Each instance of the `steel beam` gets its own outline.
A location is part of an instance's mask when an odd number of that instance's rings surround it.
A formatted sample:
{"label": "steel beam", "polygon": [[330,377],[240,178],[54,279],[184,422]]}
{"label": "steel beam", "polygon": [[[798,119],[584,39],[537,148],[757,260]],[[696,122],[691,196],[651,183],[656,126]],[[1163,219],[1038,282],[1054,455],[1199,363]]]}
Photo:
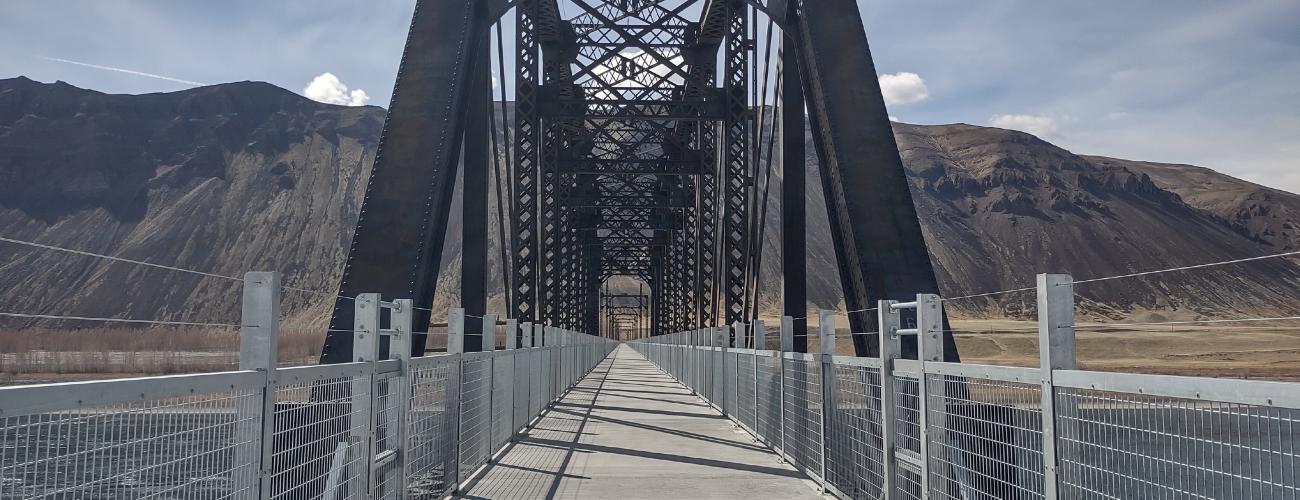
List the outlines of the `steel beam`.
{"label": "steel beam", "polygon": [[[461,255],[462,275],[460,286],[460,302],[467,315],[481,317],[486,314],[486,296],[488,241],[488,181],[491,162],[488,137],[488,115],[491,111],[491,50],[478,50],[475,55],[468,98],[461,177],[462,181],[462,222],[461,227],[462,249]],[[476,352],[483,332],[480,322],[472,321],[467,323],[467,351]],[[476,36],[475,45],[481,47],[490,47],[490,30],[484,29]]]}
{"label": "steel beam", "polygon": [[[907,300],[916,293],[938,293],[937,281],[877,80],[870,76],[876,73],[856,0],[819,0],[803,2],[798,19],[799,50],[809,109],[841,281],[848,310],[866,310],[878,300],[895,299]],[[876,322],[871,310],[849,314],[852,331],[864,332]],[[876,355],[876,349],[862,336],[853,336],[858,355]],[[944,333],[944,352],[949,361],[958,357],[950,333]],[[902,348],[905,356],[916,358],[916,340],[907,338]]]}
{"label": "steel beam", "polygon": [[[321,358],[323,364],[352,361],[353,298],[362,293],[381,293],[384,297],[412,299],[422,307],[432,302],[438,277],[464,127],[466,97],[475,50],[487,50],[473,45],[477,34],[487,29],[486,15],[475,2],[445,2],[425,0],[416,5],[384,129],[355,230]],[[415,322],[418,331],[414,340],[416,355],[422,355],[430,311],[418,310]]]}
{"label": "steel beam", "polygon": [[782,89],[780,114],[782,186],[781,220],[782,226],[783,315],[794,318],[794,352],[808,352],[807,335],[807,255],[805,206],[806,202],[806,168],[804,96],[799,70],[799,55],[791,37],[782,37]]}

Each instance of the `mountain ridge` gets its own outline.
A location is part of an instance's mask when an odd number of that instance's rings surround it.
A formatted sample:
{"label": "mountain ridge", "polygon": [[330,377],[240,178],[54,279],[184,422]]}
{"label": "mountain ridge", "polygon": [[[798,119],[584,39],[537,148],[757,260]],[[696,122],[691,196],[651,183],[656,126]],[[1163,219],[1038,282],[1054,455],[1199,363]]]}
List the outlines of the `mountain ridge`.
{"label": "mountain ridge", "polygon": [[[285,292],[285,310],[300,321],[317,322],[329,311],[384,118],[383,108],[320,104],[268,83],[238,82],[167,93],[114,96],[61,83],[46,84],[19,77],[0,81],[0,235],[230,276],[255,268],[284,271],[286,284],[320,293]],[[965,124],[915,125],[895,123],[895,134],[944,294],[954,296],[1031,286],[1035,272],[1068,270],[1081,279],[1275,253],[1299,247],[1300,197],[1197,167],[1078,155],[1026,133]],[[4,245],[11,258],[0,260],[0,303],[21,312],[238,322],[238,283]],[[1183,276],[1080,286],[1079,307],[1086,316],[1116,318],[1237,316],[1285,311],[1300,286],[1300,269],[1294,261],[1278,259]],[[809,300],[820,307],[842,306],[815,158],[808,159]],[[762,304],[779,304],[779,174],[774,180],[762,274]],[[955,314],[971,317],[1024,317],[1033,310],[1032,292],[950,304]],[[460,256],[457,232],[448,238],[436,308],[453,304]],[[498,251],[494,240],[489,251],[490,273],[499,274]],[[124,287],[143,280],[154,283],[147,289]],[[502,302],[497,278],[493,303]]]}

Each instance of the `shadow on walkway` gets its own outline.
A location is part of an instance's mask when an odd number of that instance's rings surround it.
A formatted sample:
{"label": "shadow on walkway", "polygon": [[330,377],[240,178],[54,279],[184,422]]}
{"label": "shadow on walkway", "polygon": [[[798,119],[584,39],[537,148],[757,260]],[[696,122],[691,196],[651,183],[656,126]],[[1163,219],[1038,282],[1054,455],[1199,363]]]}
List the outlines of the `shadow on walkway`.
{"label": "shadow on walkway", "polygon": [[457,498],[478,499],[624,498],[629,499],[694,498],[820,498],[804,475],[788,466],[713,409],[630,348],[622,345],[559,401],[496,461],[482,469]]}

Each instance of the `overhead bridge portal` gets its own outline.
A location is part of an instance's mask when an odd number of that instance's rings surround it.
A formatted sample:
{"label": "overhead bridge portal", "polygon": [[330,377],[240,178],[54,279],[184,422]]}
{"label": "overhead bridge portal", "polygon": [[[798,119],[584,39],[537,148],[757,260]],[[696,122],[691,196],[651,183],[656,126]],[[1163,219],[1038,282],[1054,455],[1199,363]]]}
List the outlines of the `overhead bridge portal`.
{"label": "overhead bridge portal", "polygon": [[[941,297],[878,84],[857,0],[418,0],[389,111],[339,289],[319,292],[282,286],[278,272],[225,276],[7,239],[11,243],[244,283],[239,369],[225,372],[0,388],[0,498],[520,498],[782,498],[925,499],[1300,498],[1300,386],[1292,383],[1082,371],[1076,360],[1074,286],[1294,255],[1299,252],[1075,281],[1067,274],[1039,274],[1035,287]],[[1036,295],[1038,367],[962,364],[943,305],[952,301],[1014,293]],[[808,318],[805,160],[814,157],[845,307]],[[281,290],[318,294],[334,304],[319,366],[277,367]],[[433,309],[446,243],[460,243],[459,307]],[[780,259],[781,311],[760,311],[764,259]],[[14,317],[147,323],[151,321],[5,313]],[[459,234],[449,233],[458,181],[462,196]],[[774,234],[780,255],[763,256]],[[780,211],[779,227],[767,227],[771,210]]]}

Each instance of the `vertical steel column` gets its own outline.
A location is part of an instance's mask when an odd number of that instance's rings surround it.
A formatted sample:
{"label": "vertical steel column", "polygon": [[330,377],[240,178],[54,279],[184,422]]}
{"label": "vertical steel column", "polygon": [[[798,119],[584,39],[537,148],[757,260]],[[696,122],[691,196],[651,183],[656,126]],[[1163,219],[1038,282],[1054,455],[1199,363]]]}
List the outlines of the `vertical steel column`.
{"label": "vertical steel column", "polygon": [[390,358],[400,360],[400,373],[389,381],[390,392],[396,384],[395,395],[398,399],[394,414],[390,418],[390,429],[396,428],[397,455],[399,479],[397,491],[399,500],[410,498],[406,482],[410,476],[411,449],[409,441],[407,419],[410,413],[410,391],[413,380],[410,365],[412,354],[412,339],[414,312],[413,301],[409,299],[396,299],[390,317],[390,325],[391,331],[389,345]]}
{"label": "vertical steel column", "polygon": [[[943,344],[943,309],[939,296],[934,294],[918,294],[916,300],[918,359],[918,404],[920,439],[920,481],[923,494],[928,498],[930,490],[931,438],[947,440],[947,435],[932,436],[930,430],[932,418],[929,414],[929,409],[932,404],[929,389],[928,377],[924,368],[927,362],[945,362]],[[944,422],[946,411],[945,382],[941,381],[940,394],[935,399],[939,410],[934,417],[934,427],[947,428]]]}
{"label": "vertical steel column", "polygon": [[779,350],[783,352],[793,352],[794,344],[794,321],[792,317],[783,315],[780,319],[780,339]]}
{"label": "vertical steel column", "polygon": [[[782,183],[781,190],[783,297],[783,314],[802,319],[807,315],[807,275],[806,208],[806,168],[804,96],[800,77],[797,45],[788,37],[783,36],[781,40],[782,46],[782,88],[780,113],[781,129],[781,159]],[[804,319],[797,322],[793,350],[797,352],[808,352],[807,336],[808,322]],[[793,15],[796,2],[789,2],[788,8]]]}
{"label": "vertical steel column", "polygon": [[506,332],[505,335],[505,348],[508,350],[514,350],[518,348],[519,344],[519,340],[517,336],[519,329],[518,320],[514,319],[507,319],[505,327]]}
{"label": "vertical steel column", "polygon": [[[751,342],[757,342],[753,344],[753,365],[751,381],[753,388],[753,412],[754,418],[752,431],[763,440],[760,434],[759,415],[759,402],[761,399],[761,394],[759,390],[758,376],[759,370],[759,359],[758,349],[765,349],[765,346],[759,347],[762,340],[755,340],[765,337],[765,323],[761,320],[755,320],[749,330],[753,332],[749,335]],[[735,327],[739,330],[743,330],[746,326],[737,322]]]}
{"label": "vertical steel column", "polygon": [[465,344],[465,311],[461,308],[453,308],[448,310],[448,329],[447,352],[455,358],[455,364],[454,369],[449,370],[448,388],[446,392],[448,398],[455,397],[455,401],[448,401],[446,410],[456,416],[453,440],[454,451],[451,455],[451,463],[444,465],[444,474],[448,476],[447,483],[452,485],[452,493],[458,492],[461,449],[460,442],[461,431],[463,423],[460,417],[463,398],[463,376]]}
{"label": "vertical steel column", "polygon": [[1037,302],[1039,337],[1041,393],[1042,443],[1045,498],[1055,500],[1059,495],[1059,464],[1056,423],[1058,414],[1053,379],[1054,370],[1077,370],[1075,343],[1074,305],[1073,279],[1069,274],[1038,274],[1037,279]]}
{"label": "vertical steel column", "polygon": [[[489,452],[487,459],[488,463],[492,463],[492,452],[496,442],[493,433],[495,429],[493,422],[493,415],[496,410],[494,392],[500,389],[496,386],[499,382],[496,376],[496,364],[504,361],[491,354],[487,359],[488,363],[487,375],[489,392],[486,399],[488,407],[487,416],[487,439]],[[481,319],[480,352],[495,352],[496,342],[495,330],[496,322],[496,314],[484,314]],[[507,384],[510,382],[507,376]]]}
{"label": "vertical steel column", "polygon": [[[461,256],[462,276],[460,287],[460,301],[468,316],[482,316],[486,310],[486,293],[485,286],[487,281],[489,170],[491,166],[489,140],[488,116],[491,111],[491,77],[490,30],[484,29],[474,35],[473,43],[480,49],[473,51],[473,62],[470,66],[469,88],[467,94],[464,140],[462,155],[462,222],[461,226],[462,248]],[[467,334],[472,336],[482,333],[471,323]],[[480,2],[479,9],[485,8]]]}
{"label": "vertical steel column", "polygon": [[241,446],[241,452],[237,458],[241,463],[256,464],[257,468],[252,475],[240,474],[235,477],[237,490],[245,492],[252,498],[264,498],[271,494],[272,463],[276,394],[276,369],[278,358],[278,338],[280,303],[280,274],[275,272],[249,272],[244,275],[241,318],[239,370],[258,370],[264,377],[261,405],[250,409],[240,404],[238,420],[242,422],[256,422],[257,426],[241,424],[239,442],[257,443],[257,451]]}
{"label": "vertical steel column", "polygon": [[480,345],[479,352],[491,352],[496,350],[496,342],[495,329],[497,321],[495,314],[484,314],[481,319],[481,328],[482,334],[479,339],[481,343]]}
{"label": "vertical steel column", "polygon": [[515,67],[516,71],[514,144],[515,210],[512,216],[512,242],[514,247],[513,292],[512,316],[527,322],[537,318],[539,257],[538,232],[538,190],[537,179],[542,126],[538,117],[538,103],[540,53],[536,30],[538,19],[538,0],[518,0],[515,8],[516,22]]}
{"label": "vertical steel column", "polygon": [[826,464],[833,452],[830,445],[831,441],[830,431],[834,429],[833,420],[836,407],[836,377],[834,361],[836,338],[836,330],[835,325],[836,315],[835,311],[819,310],[819,353],[822,396],[821,441],[822,456],[820,474],[822,488],[823,492],[828,491],[829,480],[827,475]]}
{"label": "vertical steel column", "polygon": [[[714,327],[714,345],[718,346],[720,350],[722,363],[715,372],[715,384],[721,383],[722,389],[714,392],[720,395],[718,406],[722,408],[725,416],[734,416],[734,409],[728,404],[729,398],[727,391],[729,387],[728,381],[734,378],[728,375],[727,364],[727,353],[729,349],[730,337],[729,328],[725,326]],[[734,390],[734,387],[729,388]]]}
{"label": "vertical steel column", "polygon": [[448,310],[448,329],[447,352],[457,354],[466,352],[465,345],[465,310],[462,308],[453,308]]}
{"label": "vertical steel column", "polygon": [[780,408],[778,421],[780,425],[779,450],[783,457],[787,455],[785,416],[786,412],[785,396],[787,384],[785,367],[786,363],[785,353],[790,352],[793,347],[793,318],[783,315],[780,319],[780,335],[778,356],[780,379],[779,408]]}
{"label": "vertical steel column", "polygon": [[882,437],[883,463],[883,471],[882,498],[893,498],[899,482],[897,450],[895,444],[897,416],[896,390],[895,377],[893,372],[895,361],[902,357],[901,339],[898,332],[901,327],[901,313],[892,307],[897,301],[881,299],[878,303],[878,335],[881,364],[880,371],[881,405],[880,433]]}
{"label": "vertical steel column", "polygon": [[748,30],[747,2],[743,0],[717,0],[726,2],[728,19],[725,46],[724,85],[726,118],[724,122],[722,158],[723,162],[724,201],[723,224],[723,291],[725,295],[725,323],[744,321],[749,259],[749,191],[752,181],[750,166],[750,129],[752,116],[748,100],[750,40]]}
{"label": "vertical steel column", "polygon": [[[354,377],[352,382],[351,403],[351,423],[349,429],[361,429],[364,434],[360,436],[351,436],[351,449],[360,449],[360,466],[366,471],[360,480],[348,482],[352,497],[369,498],[373,495],[376,485],[374,458],[375,441],[377,386],[376,368],[380,347],[381,295],[374,293],[362,293],[354,300],[355,306],[353,336],[353,362],[362,362],[371,364],[364,377]],[[365,398],[358,395],[365,394]]]}

